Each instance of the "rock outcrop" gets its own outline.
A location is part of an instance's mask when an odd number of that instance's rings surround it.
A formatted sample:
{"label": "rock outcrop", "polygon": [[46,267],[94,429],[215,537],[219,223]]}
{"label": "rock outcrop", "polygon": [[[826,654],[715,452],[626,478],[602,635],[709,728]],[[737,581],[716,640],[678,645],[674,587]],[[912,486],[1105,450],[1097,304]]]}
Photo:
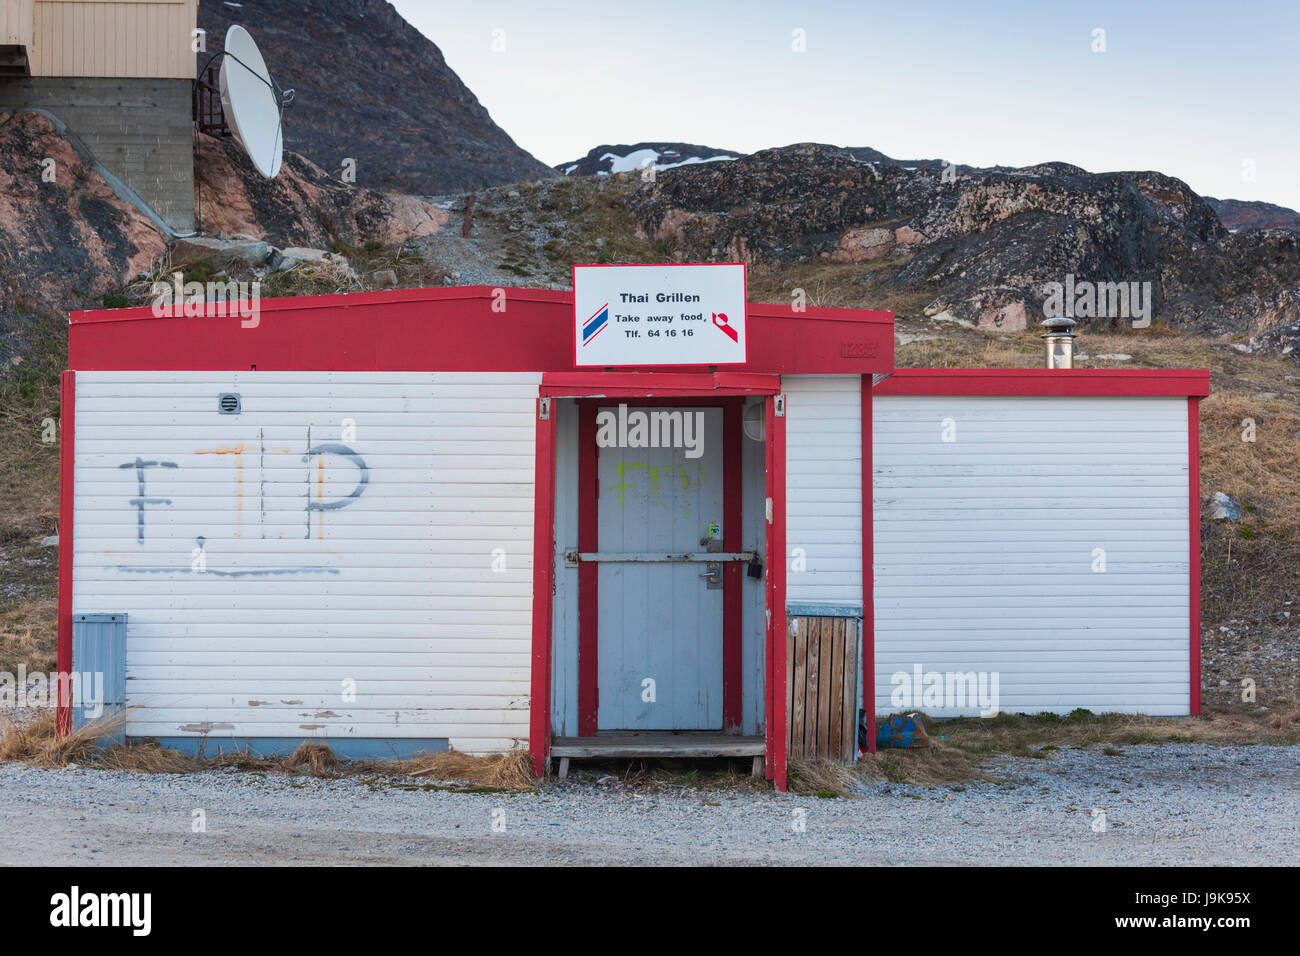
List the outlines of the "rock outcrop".
{"label": "rock outcrop", "polygon": [[1219,199],[1208,197],[1203,197],[1216,213],[1226,228],[1237,231],[1243,231],[1249,229],[1285,229],[1300,230],[1300,212],[1286,207],[1266,202],[1229,199]]}
{"label": "rock outcrop", "polygon": [[[115,304],[111,297],[133,280],[150,273],[169,256],[169,240],[139,209],[119,197],[45,116],[28,112],[0,115],[0,372],[21,360],[38,326],[60,337],[69,311]],[[214,237],[245,237],[260,243],[330,248],[336,239],[355,244],[373,241],[388,245],[434,234],[447,220],[447,213],[415,197],[371,191],[340,183],[305,158],[287,151],[282,172],[274,181],[261,178],[233,140],[199,137],[196,165],[203,229]],[[192,243],[181,254],[192,261],[202,250]]]}
{"label": "rock outcrop", "polygon": [[374,189],[429,195],[475,189],[495,184],[555,176],[555,172],[522,149],[503,131],[449,66],[437,46],[402,18],[387,0],[262,0],[240,3],[200,0],[197,24],[207,32],[207,51],[198,57],[200,67],[222,45],[227,28],[234,22],[245,26],[256,40],[273,78],[283,88],[294,88],[296,96],[284,115],[285,145],[338,176],[345,159],[356,160],[356,184]]}
{"label": "rock outcrop", "polygon": [[[166,251],[167,240],[138,209],[118,197],[106,182],[74,149],[47,117],[27,111],[0,115],[0,322],[6,331],[18,333],[33,320],[66,321],[67,310],[102,306],[102,297],[141,273],[148,272]],[[15,346],[0,344],[6,353]]]}
{"label": "rock outcrop", "polygon": [[814,143],[758,152],[732,162],[693,165],[663,172],[637,191],[630,205],[644,235],[666,243],[681,261],[742,260],[760,272],[812,257],[864,266],[863,281],[894,290],[924,291],[930,298],[926,314],[977,326],[1013,331],[1035,323],[1056,307],[1086,323],[1157,319],[1212,335],[1255,336],[1260,347],[1267,347],[1266,334],[1296,322],[1296,301],[1300,294],[1300,233],[1280,229],[1229,234],[1209,204],[1179,180],[1151,171],[1094,174],[1065,163],[1047,163],[1019,169],[924,166],[861,160],[848,150]]}
{"label": "rock outcrop", "polygon": [[242,150],[232,140],[199,136],[196,165],[200,204],[199,220],[203,230],[214,235],[247,236],[279,244],[328,248],[335,239],[355,244],[369,240],[389,244],[433,234],[448,221],[447,213],[415,197],[361,189],[339,182],[309,160],[287,151],[281,172],[274,181],[260,177]]}

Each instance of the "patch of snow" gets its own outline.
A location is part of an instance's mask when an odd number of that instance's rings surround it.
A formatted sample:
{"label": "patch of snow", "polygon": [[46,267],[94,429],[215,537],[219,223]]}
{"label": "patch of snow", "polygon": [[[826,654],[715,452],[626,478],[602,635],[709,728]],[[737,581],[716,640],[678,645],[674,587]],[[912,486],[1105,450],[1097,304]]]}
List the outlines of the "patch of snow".
{"label": "patch of snow", "polygon": [[634,171],[642,169],[657,161],[660,155],[658,151],[648,148],[633,151],[625,156],[619,156],[611,152],[602,155],[599,159],[600,161],[611,160],[611,173],[617,173]]}
{"label": "patch of snow", "polygon": [[579,164],[575,163],[566,168],[565,173],[566,176],[571,174],[578,168]]}
{"label": "patch of snow", "polygon": [[[611,162],[610,173],[633,172],[652,167],[658,170],[665,170],[691,164],[733,160],[738,157],[726,154],[721,154],[710,157],[690,157],[673,163],[659,164],[661,154],[653,149],[646,148],[635,150],[625,156],[620,156],[611,152],[602,155],[598,160]],[[680,155],[674,151],[666,151],[662,155]]]}

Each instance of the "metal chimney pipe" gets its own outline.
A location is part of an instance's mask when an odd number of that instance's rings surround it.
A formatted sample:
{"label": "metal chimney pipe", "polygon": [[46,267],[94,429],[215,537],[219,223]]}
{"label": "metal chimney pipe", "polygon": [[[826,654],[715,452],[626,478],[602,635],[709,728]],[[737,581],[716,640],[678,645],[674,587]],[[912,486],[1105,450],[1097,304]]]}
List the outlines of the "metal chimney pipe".
{"label": "metal chimney pipe", "polygon": [[1077,324],[1073,319],[1061,317],[1047,319],[1039,324],[1047,330],[1042,336],[1046,344],[1046,367],[1050,369],[1066,369],[1073,368],[1075,334],[1072,330]]}

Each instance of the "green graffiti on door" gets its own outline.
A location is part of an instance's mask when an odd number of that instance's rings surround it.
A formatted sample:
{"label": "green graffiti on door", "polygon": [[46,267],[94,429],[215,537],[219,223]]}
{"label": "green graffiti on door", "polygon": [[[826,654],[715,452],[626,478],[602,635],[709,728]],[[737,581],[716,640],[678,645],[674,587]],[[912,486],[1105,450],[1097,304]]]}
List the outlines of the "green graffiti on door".
{"label": "green graffiti on door", "polygon": [[692,462],[686,462],[679,466],[652,466],[645,463],[620,461],[613,466],[618,476],[618,483],[604,490],[618,492],[621,510],[626,505],[626,492],[637,488],[637,484],[628,482],[628,472],[634,469],[646,469],[650,478],[650,494],[652,503],[659,506],[665,506],[660,497],[660,487],[659,480],[662,473],[679,473],[683,495],[683,502],[686,517],[690,517],[689,497],[690,483],[690,468],[698,472],[698,486],[702,488],[706,480],[706,473],[704,467]]}

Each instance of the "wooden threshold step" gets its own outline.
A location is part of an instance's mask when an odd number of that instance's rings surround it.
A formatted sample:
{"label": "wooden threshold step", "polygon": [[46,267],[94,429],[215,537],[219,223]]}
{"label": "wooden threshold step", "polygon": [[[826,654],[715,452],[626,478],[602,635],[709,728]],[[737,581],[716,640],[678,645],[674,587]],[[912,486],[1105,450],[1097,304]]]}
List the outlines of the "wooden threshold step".
{"label": "wooden threshold step", "polygon": [[552,756],[561,757],[602,757],[619,758],[642,757],[747,757],[765,754],[765,739],[758,736],[745,737],[721,735],[714,736],[648,735],[602,736],[578,738],[556,738],[551,745]]}
{"label": "wooden threshold step", "polygon": [[566,779],[571,759],[676,758],[707,758],[728,757],[753,758],[752,776],[761,777],[764,769],[765,739],[761,736],[735,736],[716,733],[603,733],[593,737],[563,737],[553,739],[550,756],[559,760],[559,779]]}

